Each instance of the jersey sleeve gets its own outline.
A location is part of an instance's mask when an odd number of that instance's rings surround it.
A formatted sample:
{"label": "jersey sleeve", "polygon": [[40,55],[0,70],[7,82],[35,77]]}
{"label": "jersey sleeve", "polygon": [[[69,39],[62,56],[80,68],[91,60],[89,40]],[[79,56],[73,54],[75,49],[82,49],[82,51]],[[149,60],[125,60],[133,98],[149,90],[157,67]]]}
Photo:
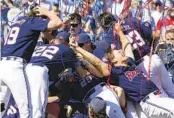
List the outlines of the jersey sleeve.
{"label": "jersey sleeve", "polygon": [[46,31],[49,20],[39,18],[35,17],[33,18],[32,18],[30,22],[31,22],[29,25],[29,27],[32,29],[30,30],[41,31]]}

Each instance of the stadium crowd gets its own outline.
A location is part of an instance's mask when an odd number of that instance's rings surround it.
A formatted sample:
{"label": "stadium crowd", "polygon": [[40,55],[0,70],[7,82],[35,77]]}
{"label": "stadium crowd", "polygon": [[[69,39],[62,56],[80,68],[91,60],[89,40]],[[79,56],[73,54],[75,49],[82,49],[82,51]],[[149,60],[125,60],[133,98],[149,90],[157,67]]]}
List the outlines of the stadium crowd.
{"label": "stadium crowd", "polygon": [[1,12],[0,21],[1,19],[1,50],[0,73],[1,89],[0,93],[1,113],[1,118],[98,118],[174,118],[174,0],[0,0]]}

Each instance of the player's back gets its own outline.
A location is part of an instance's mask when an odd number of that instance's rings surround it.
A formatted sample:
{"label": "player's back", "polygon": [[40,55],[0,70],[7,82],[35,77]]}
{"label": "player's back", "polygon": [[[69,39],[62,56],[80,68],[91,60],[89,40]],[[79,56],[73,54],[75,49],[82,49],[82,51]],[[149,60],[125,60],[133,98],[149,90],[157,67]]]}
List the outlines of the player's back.
{"label": "player's back", "polygon": [[63,44],[46,44],[44,45],[36,46],[35,50],[30,61],[30,63],[34,63],[40,65],[46,65],[48,67],[49,71],[49,78],[52,79],[56,79],[54,78],[58,76],[59,72],[60,73],[65,69],[71,67],[72,69],[77,61],[76,55],[72,49],[67,46],[66,46]]}
{"label": "player's back", "polygon": [[2,57],[13,56],[20,57],[24,59],[28,62],[30,59],[35,47],[39,36],[41,31],[45,31],[47,28],[48,20],[44,20],[40,18],[34,17],[32,18],[25,16],[19,19],[11,25],[9,33],[4,44],[4,46],[2,49]]}
{"label": "player's back", "polygon": [[124,19],[126,20],[122,23],[123,31],[126,36],[132,45],[133,49],[134,57],[135,55],[135,60],[138,60],[145,55],[149,53],[150,49],[150,43],[147,39],[142,36],[142,32],[145,32],[140,29],[142,29],[142,25],[145,30],[150,29],[147,31],[149,31],[147,35],[149,35],[151,32],[151,28],[150,24],[147,24],[147,26],[144,26],[144,23],[143,25],[139,23],[138,22],[136,18],[131,18],[133,19],[127,18],[129,19]]}
{"label": "player's back", "polygon": [[72,98],[77,100],[79,101],[83,100],[83,99],[88,92],[98,84],[102,82],[104,82],[105,79],[104,78],[100,78],[96,77],[91,74],[88,75],[82,78],[79,77],[78,79],[74,79],[73,84],[71,90],[71,94],[72,94],[71,96]]}

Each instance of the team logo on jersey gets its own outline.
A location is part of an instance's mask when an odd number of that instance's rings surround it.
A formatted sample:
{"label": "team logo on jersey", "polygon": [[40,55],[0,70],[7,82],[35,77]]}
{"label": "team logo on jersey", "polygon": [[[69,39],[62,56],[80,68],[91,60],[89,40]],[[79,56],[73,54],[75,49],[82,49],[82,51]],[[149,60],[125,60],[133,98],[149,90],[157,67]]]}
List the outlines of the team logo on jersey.
{"label": "team logo on jersey", "polygon": [[125,76],[127,77],[130,82],[132,82],[133,79],[140,74],[140,71],[137,69],[133,71],[129,71],[125,72]]}
{"label": "team logo on jersey", "polygon": [[144,26],[149,27],[150,27],[150,25],[147,21],[145,24],[144,22]]}

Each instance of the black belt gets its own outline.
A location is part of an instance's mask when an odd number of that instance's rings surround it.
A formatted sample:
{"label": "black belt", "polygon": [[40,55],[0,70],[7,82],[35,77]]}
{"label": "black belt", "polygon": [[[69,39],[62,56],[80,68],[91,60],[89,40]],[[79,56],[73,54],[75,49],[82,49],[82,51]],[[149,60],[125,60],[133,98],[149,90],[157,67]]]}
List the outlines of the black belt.
{"label": "black belt", "polygon": [[[94,86],[93,88],[89,90],[89,91],[85,96],[83,99],[83,102],[88,103],[92,100],[89,98],[91,94],[93,94],[96,90],[96,88]],[[95,86],[100,85],[102,87],[106,85],[106,83],[102,83],[104,82],[98,84]]]}
{"label": "black belt", "polygon": [[6,60],[15,61],[19,61],[25,63],[26,63],[26,60],[20,57],[10,56],[6,57],[1,57],[1,60]]}

